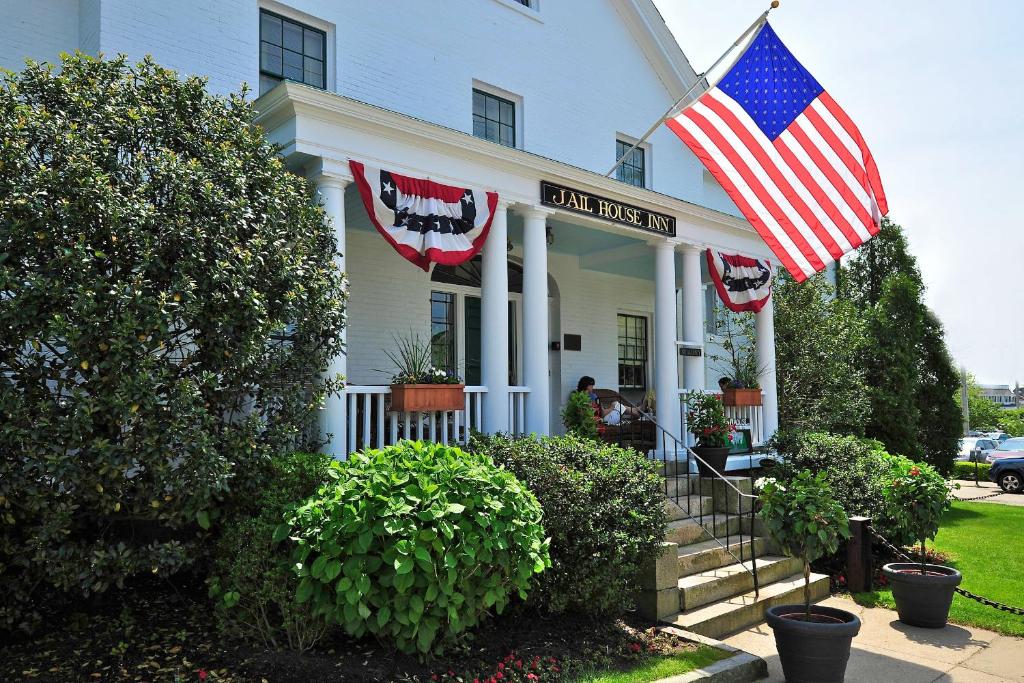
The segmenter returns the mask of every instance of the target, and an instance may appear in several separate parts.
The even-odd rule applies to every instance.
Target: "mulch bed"
[[[105,597],[102,605],[81,605],[68,611],[63,622],[53,620],[35,636],[0,645],[0,681],[42,681],[58,683],[117,681],[181,683],[199,681],[274,683],[332,681],[410,681],[453,680],[452,673],[471,683],[475,677],[485,680],[503,667],[538,662],[544,670],[540,681],[559,680],[565,672],[578,668],[599,667],[621,668],[651,653],[665,654],[694,646],[654,632],[649,624],[632,615],[622,620],[601,620],[572,615],[545,618],[522,610],[494,618],[456,650],[429,664],[387,649],[370,639],[354,641],[340,633],[323,640],[314,651],[303,654],[271,650],[219,634],[203,587],[197,585],[184,587],[156,581]]]

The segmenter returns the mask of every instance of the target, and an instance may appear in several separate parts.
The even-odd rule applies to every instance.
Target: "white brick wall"
[[[22,69],[26,58],[42,61],[56,61],[61,51],[72,52],[79,47],[79,0],[0,0],[0,17],[4,17],[0,25],[0,67],[18,71]]]

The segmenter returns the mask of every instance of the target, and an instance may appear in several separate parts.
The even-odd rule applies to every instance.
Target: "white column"
[[[507,255],[507,204],[499,201],[482,254],[481,319],[481,378],[488,391],[483,397],[482,428],[485,433],[508,432],[508,400],[509,346]]]
[[[675,274],[675,245],[667,240],[655,243],[655,295],[654,318],[655,386],[657,419],[661,426],[673,436],[682,441],[678,392],[678,373],[676,339]]]
[[[339,254],[335,258],[335,263],[341,272],[345,272],[345,256],[346,252],[345,231],[344,191],[350,179],[334,175],[321,174],[315,177],[315,182],[326,217],[333,229]],[[344,393],[328,395],[318,420],[321,437],[328,440],[323,451],[337,459],[344,459],[347,454],[347,424],[346,397]],[[346,353],[341,353],[331,359],[325,376],[333,378],[338,374],[347,376]],[[344,343],[346,335],[344,329],[339,332]]]
[[[683,362],[683,383],[686,390],[705,389],[704,342],[704,327],[703,310],[704,304],[701,273],[701,258],[704,251],[693,245],[684,245],[682,249],[682,328],[683,340],[691,348],[697,345],[701,350],[701,356],[685,356]]]
[[[760,371],[759,380],[763,394],[763,435],[765,439],[770,437],[778,430],[778,402],[776,378],[776,371],[773,297],[770,297],[760,312],[755,315],[755,325],[757,365]]]
[[[546,218],[553,212],[536,207],[526,207],[520,210],[524,220],[523,257],[523,356],[525,385],[531,390],[526,396],[525,425],[527,433],[547,435],[550,431],[549,351],[548,279],[546,225]]]

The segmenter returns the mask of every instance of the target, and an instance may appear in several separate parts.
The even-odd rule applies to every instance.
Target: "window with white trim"
[[[282,80],[290,80],[325,89],[327,81],[327,35],[324,31],[286,17],[266,9],[260,9],[260,85],[261,93],[271,89]]]

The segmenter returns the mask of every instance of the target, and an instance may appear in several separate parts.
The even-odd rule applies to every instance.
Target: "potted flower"
[[[717,395],[701,392],[695,392],[687,400],[687,429],[695,436],[697,443],[693,450],[698,456],[698,471],[701,476],[713,476],[712,469],[719,474],[723,473],[731,446],[735,425],[729,422],[725,414],[722,402]]]
[[[719,368],[727,373],[729,381],[723,389],[723,404],[729,406],[762,406],[762,394],[759,385],[759,379],[762,368],[758,367],[755,342],[754,316],[751,312],[736,313],[720,306],[716,317],[721,321],[718,327],[717,334],[721,337],[720,344],[726,355],[713,354],[709,357],[720,364]]]
[[[464,385],[456,373],[433,365],[430,344],[416,335],[411,334],[407,337],[393,337],[398,351],[384,351],[397,368],[390,385],[391,395],[391,410],[399,412],[428,412],[458,410],[464,407]]]
[[[951,506],[951,492],[943,477],[930,465],[913,463],[905,459],[893,459],[892,476],[883,486],[883,497],[886,515],[907,533],[901,541],[912,540],[920,544],[920,563],[890,563],[883,566],[883,573],[891,586],[900,621],[909,625],[931,628],[941,628],[945,626],[955,590],[962,580],[962,573],[951,567],[927,563],[926,540],[935,538],[942,516]]]
[[[859,631],[861,623],[857,616],[844,610],[811,604],[810,581],[810,565],[814,560],[837,551],[840,539],[849,538],[848,519],[842,507],[834,498],[823,473],[814,475],[805,469],[784,484],[772,478],[762,478],[755,482],[762,508],[759,514],[765,523],[769,535],[787,556],[802,559],[805,583],[803,604],[780,605],[767,609],[767,623],[773,630],[781,664],[787,681],[842,682],[844,678],[852,639]]]

